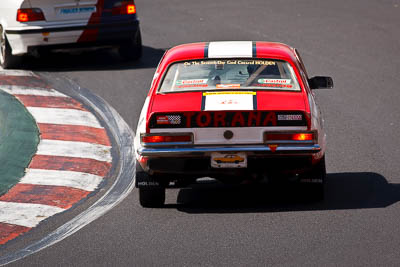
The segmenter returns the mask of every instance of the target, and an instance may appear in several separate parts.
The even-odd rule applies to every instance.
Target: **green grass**
[[[39,141],[39,131],[35,121],[31,115],[27,110],[15,97],[0,90],[0,196],[4,194],[17,183],[23,176],[33,156],[36,152]]]

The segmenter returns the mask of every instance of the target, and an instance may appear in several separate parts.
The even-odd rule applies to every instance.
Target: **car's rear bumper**
[[[48,46],[78,45],[82,44],[84,47],[86,43],[90,43],[94,45],[113,44],[117,44],[122,41],[134,36],[139,29],[139,21],[135,19],[136,20],[114,21],[105,23],[89,24],[72,24],[66,25],[54,24],[47,26],[35,26],[12,28],[6,29],[6,34],[11,47],[13,55],[20,55],[28,53],[33,48]]]
[[[283,154],[286,155],[291,154],[295,155],[304,154],[313,154],[321,152],[321,147],[317,144],[313,144],[311,145],[281,146],[274,148],[267,146],[243,146],[221,147],[217,146],[209,147],[196,147],[166,148],[161,147],[153,148],[149,148],[143,147],[138,149],[138,155],[146,157],[160,157],[183,156],[206,156],[213,152],[245,152],[252,153],[256,155],[275,155],[275,156]]]
[[[237,176],[256,173],[256,174],[265,173],[286,173],[290,174],[303,172],[311,168],[312,165],[322,157],[323,152],[318,144],[304,144],[300,145],[288,145],[271,148],[267,145],[227,146],[203,146],[171,148],[172,147],[159,147],[155,148],[141,147],[137,150],[141,167],[147,172],[154,174],[161,175],[175,174],[184,177],[199,177],[208,176],[212,177],[225,176]],[[211,165],[211,156],[212,152],[227,153],[244,152],[247,156],[247,168],[213,168]]]
[[[291,174],[306,171],[312,167],[312,156],[282,156],[278,157],[266,156],[249,156],[247,160],[247,168],[215,168],[211,166],[211,157],[198,157],[186,158],[182,157],[160,158],[151,158],[147,160],[148,171],[156,175],[171,176],[168,174],[176,174],[171,177],[188,177],[192,178],[209,176],[209,177],[232,176],[247,176],[251,174],[280,174],[284,173]]]

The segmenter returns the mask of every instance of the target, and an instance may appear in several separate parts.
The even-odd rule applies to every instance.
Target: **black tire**
[[[121,44],[119,48],[119,53],[121,57],[125,60],[130,61],[135,61],[140,59],[142,55],[142,41],[140,29],[139,28],[135,35],[131,38],[122,43]]]
[[[142,207],[149,208],[161,207],[164,205],[165,201],[165,188],[139,188],[139,198],[140,204]]]
[[[319,182],[312,182],[304,184],[303,185],[307,194],[308,199],[315,201],[320,201],[324,200],[325,190],[326,170],[325,159],[325,155],[312,169],[312,170],[308,172],[301,175],[301,178],[310,179],[313,181],[321,181]]]
[[[12,55],[11,50],[11,48],[1,26],[0,27],[0,64],[3,69],[9,69],[14,68],[18,65],[19,57]]]

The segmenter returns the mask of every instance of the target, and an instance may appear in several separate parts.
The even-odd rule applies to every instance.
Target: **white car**
[[[19,56],[29,53],[33,53],[51,49],[75,47],[118,46],[120,55],[124,58],[130,60],[138,59],[141,55],[142,47],[139,23],[136,12],[136,6],[133,0],[0,0],[0,42],[1,46],[0,63],[3,68],[11,68],[17,65]]]

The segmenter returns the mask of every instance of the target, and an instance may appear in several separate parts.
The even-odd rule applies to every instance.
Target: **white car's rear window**
[[[301,91],[293,69],[288,62],[278,60],[260,59],[223,59],[213,60],[197,60],[180,62],[172,64],[166,74],[160,87],[159,92],[163,93],[188,91],[209,90],[239,89],[266,90]]]

